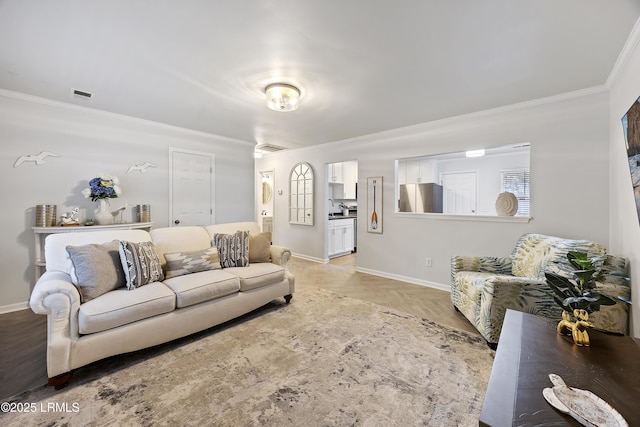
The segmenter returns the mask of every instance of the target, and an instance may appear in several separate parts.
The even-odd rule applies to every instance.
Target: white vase
[[[114,218],[108,208],[108,202],[104,199],[98,199],[98,206],[95,212],[94,219],[96,224],[101,225],[110,225],[114,223]]]

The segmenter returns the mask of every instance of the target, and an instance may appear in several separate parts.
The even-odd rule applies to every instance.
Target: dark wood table
[[[579,347],[574,344],[572,338],[560,335],[555,331],[558,321],[508,309],[506,315],[479,422],[479,426],[549,426],[568,425],[581,426],[570,415],[563,414],[547,403],[542,394],[543,389],[552,386],[547,374],[554,373],[562,377],[568,386],[589,390],[604,400],[621,413],[630,426],[640,426],[640,344],[628,336],[611,335],[592,330],[589,331],[591,347]]]

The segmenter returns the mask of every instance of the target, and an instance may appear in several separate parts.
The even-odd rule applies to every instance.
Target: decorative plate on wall
[[[503,192],[498,195],[495,206],[497,215],[504,216],[511,216],[515,215],[518,209],[518,199],[513,193],[509,192]]]

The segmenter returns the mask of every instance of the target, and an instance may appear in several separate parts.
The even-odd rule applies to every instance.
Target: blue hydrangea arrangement
[[[94,202],[98,200],[112,198],[117,198],[121,193],[119,185],[119,181],[117,177],[105,174],[101,174],[100,176],[92,179],[89,183],[89,188],[84,189],[82,193],[86,198],[90,198]]]

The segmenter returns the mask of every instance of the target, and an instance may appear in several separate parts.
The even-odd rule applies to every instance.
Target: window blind
[[[521,170],[517,170],[501,171],[501,192],[510,192],[514,194],[518,200],[518,210],[516,215],[530,216],[530,173],[528,169],[523,169]]]

